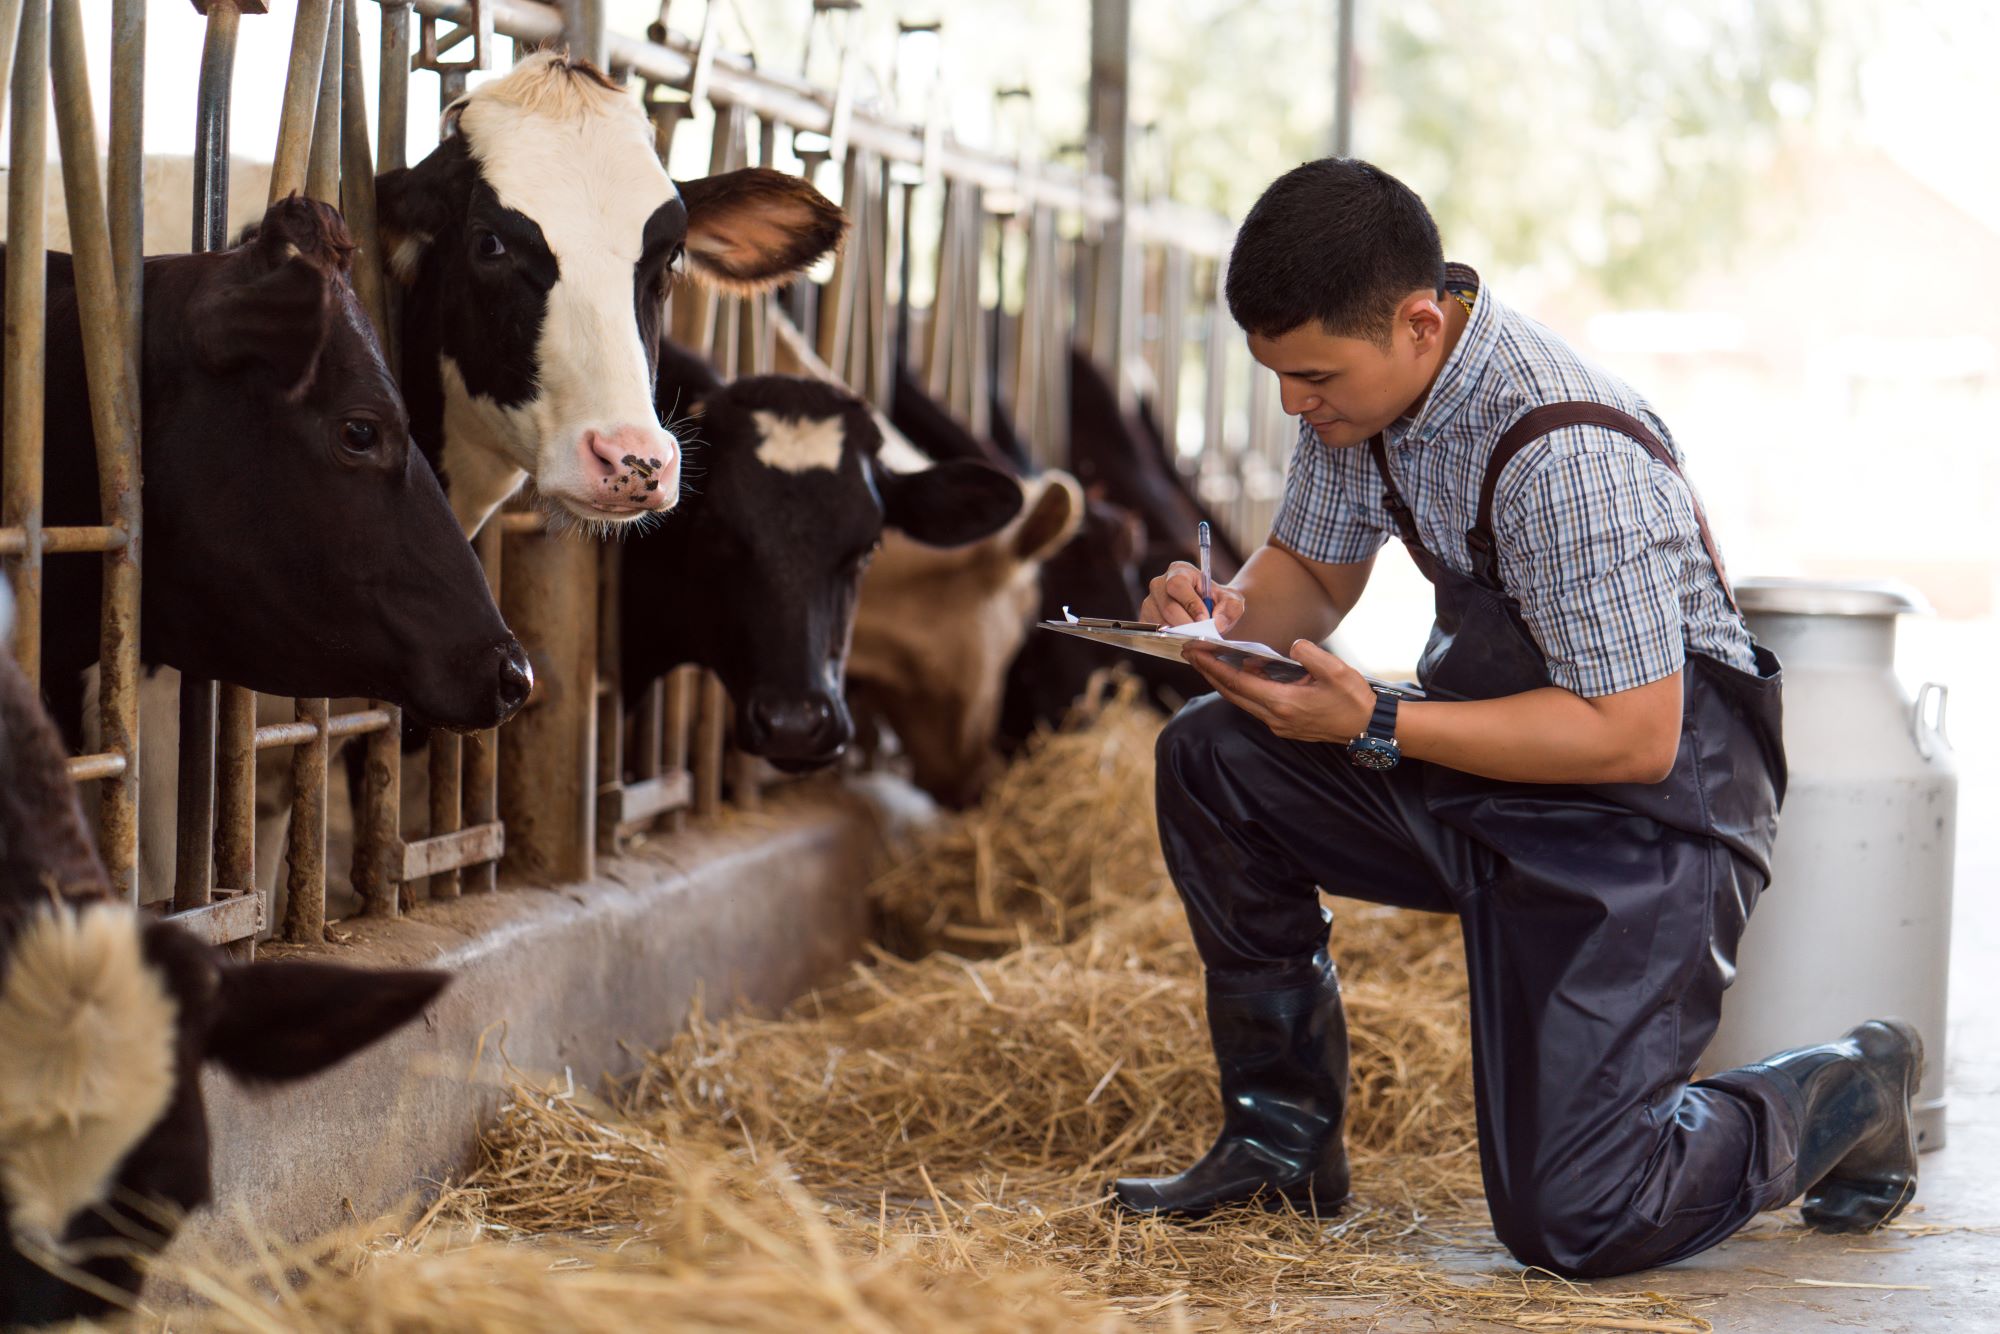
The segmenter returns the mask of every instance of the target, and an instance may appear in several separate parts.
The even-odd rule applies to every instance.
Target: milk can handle
[[[1948,686],[1935,682],[1926,682],[1920,688],[1913,707],[1911,719],[1911,735],[1920,757],[1928,761],[1935,753],[1933,741],[1941,743],[1946,749],[1951,747],[1946,731],[1946,717],[1948,698]],[[1926,706],[1934,692],[1936,699],[1936,720],[1934,725],[1926,721]]]

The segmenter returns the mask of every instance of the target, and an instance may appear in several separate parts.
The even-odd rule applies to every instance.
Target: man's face
[[[1362,444],[1404,414],[1422,397],[1438,368],[1442,320],[1435,302],[1419,297],[1407,302],[1391,325],[1387,346],[1362,338],[1329,334],[1315,320],[1271,339],[1249,334],[1248,345],[1254,359],[1278,375],[1284,412],[1305,419],[1323,445],[1340,448]]]

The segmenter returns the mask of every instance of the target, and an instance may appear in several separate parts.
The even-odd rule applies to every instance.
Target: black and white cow
[[[143,1283],[142,1263],[169,1241],[182,1216],[210,1200],[210,1143],[198,1076],[206,1063],[248,1083],[289,1082],[320,1072],[417,1017],[449,978],[436,971],[355,969],[310,962],[237,964],[176,926],[109,898],[104,874],[86,835],[58,736],[10,654],[0,651],[0,1327],[33,1326],[99,1316],[130,1304]],[[5,619],[6,587],[0,582],[0,621]]]
[[[629,699],[671,666],[692,661],[718,672],[734,700],[736,743],[784,768],[798,771],[831,763],[852,739],[853,727],[844,699],[844,674],[858,586],[886,526],[931,546],[952,547],[979,540],[1003,528],[1022,508],[1022,488],[1007,475],[975,462],[951,462],[914,472],[894,473],[881,465],[882,435],[866,403],[832,383],[796,376],[763,374],[722,385],[706,362],[665,342],[660,349],[659,402],[663,413],[685,413],[697,438],[688,441],[688,487],[678,512],[623,546],[620,585],[621,679]]]
[[[845,225],[839,210],[803,180],[753,167],[676,185],[655,156],[652,125],[635,100],[587,63],[544,52],[454,102],[444,116],[446,139],[422,163],[378,177],[378,208],[389,268],[406,287],[402,328],[403,381],[417,439],[444,476],[455,513],[469,535],[530,477],[552,518],[600,532],[674,505],[680,470],[678,442],[655,414],[654,373],[663,302],[673,270],[737,291],[759,290],[797,272],[837,245]]]
[[[525,655],[506,627],[430,466],[412,446],[405,408],[348,279],[352,244],[334,210],[296,197],[270,208],[253,242],[222,252],[146,259],[142,367],[143,582],[140,632],[142,660],[284,696],[374,696],[394,701],[427,725],[469,729],[496,725],[524,703],[531,681]],[[67,254],[48,257],[45,523],[88,526],[102,521],[73,269]],[[68,742],[80,742],[84,669],[99,657],[100,563],[58,556],[46,565],[42,681]]]

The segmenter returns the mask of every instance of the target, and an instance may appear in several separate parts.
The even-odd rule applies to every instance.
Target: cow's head
[[[976,802],[998,764],[994,745],[1005,674],[1028,629],[1039,598],[1040,564],[1074,535],[1084,505],[1081,490],[1069,475],[1053,470],[1023,484],[1029,496],[1022,515],[990,538],[957,550],[941,551],[890,535],[862,581],[849,668],[853,697],[890,723],[911,758],[916,783],[945,805],[962,808]]]
[[[504,624],[476,559],[451,513],[433,470],[411,443],[406,410],[348,278],[351,245],[336,211],[295,197],[272,206],[249,240],[229,251],[148,260],[145,297],[143,460],[146,558],[142,618],[148,659],[282,696],[368,695],[401,703],[418,722],[454,728],[489,727],[515,712],[531,685],[526,657]]]
[[[975,463],[949,463],[907,473],[891,472],[880,463],[882,435],[866,403],[837,386],[804,377],[767,375],[746,378],[680,402],[692,414],[688,493],[675,516],[625,546],[620,582],[622,675],[629,694],[680,661],[698,662],[718,672],[736,704],[736,744],[786,769],[803,770],[832,762],[852,738],[853,727],[844,699],[845,667],[858,587],[887,527],[931,547],[950,547],[985,539],[1016,516],[1023,498],[1017,481]],[[662,405],[686,377],[662,373]]]
[[[405,284],[404,377],[424,446],[441,465],[455,510],[468,534],[528,477],[556,516],[602,530],[672,506],[678,490],[679,444],[654,413],[653,364],[667,284],[675,268],[739,291],[761,290],[797,272],[837,245],[845,225],[839,211],[806,182],[766,168],[744,169],[674,186],[654,152],[652,126],[637,102],[588,64],[545,52],[457,101],[445,113],[446,140],[420,164],[379,177],[378,206],[390,268]]]
[[[321,1071],[415,1017],[440,992],[447,975],[428,971],[373,971],[313,963],[235,963],[179,928],[106,897],[104,873],[89,845],[55,732],[10,656],[0,649],[0,1327],[31,1326],[99,1316],[131,1304],[142,1283],[144,1261],[170,1240],[182,1217],[210,1197],[210,1147],[198,1075],[207,1062],[247,1082],[285,1082]]]

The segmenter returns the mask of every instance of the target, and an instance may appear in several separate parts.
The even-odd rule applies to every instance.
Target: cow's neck
[[[449,357],[439,356],[443,408],[440,462],[450,506],[468,538],[474,537],[496,510],[518,491],[530,474],[515,464],[507,453],[506,438],[519,429],[508,417],[521,410],[505,408],[470,393],[459,370]]]

